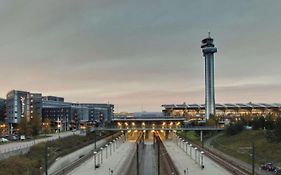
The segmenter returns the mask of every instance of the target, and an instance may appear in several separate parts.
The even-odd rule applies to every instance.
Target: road
[[[59,139],[57,138],[61,137],[65,137],[70,136],[74,134],[79,134],[80,131],[72,132],[73,131],[69,131],[65,132],[61,132],[59,135],[58,133],[54,134],[49,134],[50,137],[43,138],[27,141],[22,141],[12,142],[0,145],[0,153],[6,153],[12,151],[19,150],[25,148],[23,149],[33,146],[35,144],[36,144],[47,141]]]

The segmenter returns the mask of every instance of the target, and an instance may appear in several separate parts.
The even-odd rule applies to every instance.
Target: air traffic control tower
[[[215,115],[215,98],[214,79],[214,53],[218,52],[217,51],[217,49],[213,43],[213,38],[210,37],[210,32],[208,38],[203,39],[202,42],[201,48],[202,48],[203,55],[205,58],[205,115],[206,119],[207,119],[211,118],[209,117]]]

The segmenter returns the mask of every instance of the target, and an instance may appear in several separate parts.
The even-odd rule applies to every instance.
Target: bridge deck
[[[162,130],[165,131],[219,131],[224,130],[224,128],[212,127],[192,127],[176,128],[143,128],[124,128],[107,128],[103,127],[105,128],[92,128],[91,131],[123,131],[133,130],[146,131],[153,131],[151,130],[158,131]]]

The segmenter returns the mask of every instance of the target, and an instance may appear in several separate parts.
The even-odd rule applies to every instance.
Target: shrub
[[[226,135],[235,135],[242,131],[243,131],[244,127],[242,123],[240,122],[236,122],[238,123],[232,123],[227,126],[225,130]]]

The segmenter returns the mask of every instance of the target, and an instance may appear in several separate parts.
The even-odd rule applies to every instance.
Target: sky
[[[280,50],[281,32],[281,0],[275,0],[172,0],[43,0],[0,0],[0,97],[5,97],[8,91],[13,89],[40,92],[44,95],[50,95],[63,96],[66,101],[83,102],[111,103],[115,105],[115,111],[162,111],[161,104],[204,103],[204,61],[200,47],[202,39],[211,33],[218,51],[215,56],[215,75],[216,103],[261,102],[281,102],[281,54]]]

